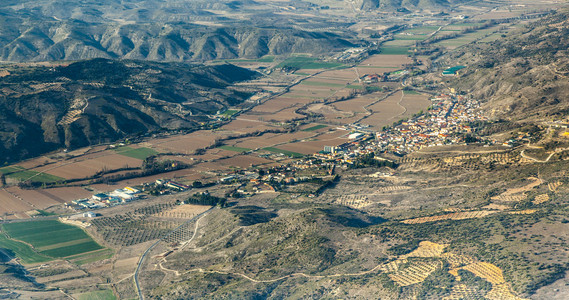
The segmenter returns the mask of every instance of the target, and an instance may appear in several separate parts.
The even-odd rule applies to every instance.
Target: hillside
[[[468,67],[461,77],[450,82],[465,92],[471,92],[476,97],[487,100],[485,107],[489,114],[497,118],[502,118],[513,121],[536,122],[560,120],[565,119],[569,108],[569,99],[566,94],[569,89],[567,77],[569,73],[569,62],[567,50],[569,46],[569,11],[562,10],[519,29],[517,33],[497,40],[491,43],[478,43],[464,48],[449,57],[445,62],[449,65],[463,64]]]
[[[0,120],[0,155],[2,162],[18,160],[61,148],[74,148],[104,142],[110,142],[121,138],[165,130],[192,129],[207,115],[240,103],[248,97],[248,93],[226,88],[233,83],[253,78],[257,73],[228,64],[211,66],[179,64],[167,64],[95,59],[58,67],[19,67],[11,64],[2,68],[11,75],[0,78]]]

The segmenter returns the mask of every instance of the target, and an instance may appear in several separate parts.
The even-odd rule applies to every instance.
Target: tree
[[[199,188],[203,187],[203,183],[199,181],[194,181],[192,185],[194,188]]]

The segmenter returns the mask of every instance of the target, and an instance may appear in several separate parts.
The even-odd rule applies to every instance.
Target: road
[[[151,250],[161,241],[169,236],[174,232],[183,226],[200,218],[209,212],[216,208],[216,206],[214,206],[206,211],[199,214],[195,216],[169,233],[158,240],[154,243],[148,248],[146,250],[143,254],[139,260],[136,270],[134,274],[134,281],[139,297],[140,300],[143,300],[144,298],[140,285],[138,278],[139,273],[143,263],[146,257]]]

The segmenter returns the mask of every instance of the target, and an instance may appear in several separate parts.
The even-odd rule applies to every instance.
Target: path
[[[154,243],[148,248],[146,250],[141,257],[138,262],[136,270],[134,274],[134,283],[140,300],[143,300],[144,298],[138,277],[143,263],[145,259],[148,254],[156,245],[169,236],[177,230],[183,226],[195,220],[199,220],[203,216],[211,211],[217,207],[211,207],[211,208],[199,214],[187,221],[158,240]]]

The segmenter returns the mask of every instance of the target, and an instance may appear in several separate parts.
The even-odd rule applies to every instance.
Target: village
[[[286,190],[295,185],[312,185],[317,188],[301,190],[300,194],[305,194],[310,198],[318,195],[318,187],[335,179],[337,168],[346,169],[357,167],[362,158],[373,158],[376,166],[396,166],[395,159],[426,147],[456,144],[469,142],[468,137],[472,138],[473,129],[470,124],[476,121],[484,121],[488,119],[479,110],[480,102],[467,96],[458,94],[453,90],[449,93],[430,98],[432,104],[426,112],[417,114],[406,120],[399,121],[376,132],[370,130],[366,124],[358,123],[349,124],[339,129],[347,131],[348,142],[335,146],[325,146],[321,151],[300,159],[288,160],[285,154],[279,153],[271,154],[275,161],[286,160],[282,165],[265,168],[256,167],[220,172],[216,181],[203,183],[196,180],[193,184],[184,184],[170,180],[159,179],[154,182],[141,185],[136,188],[130,187],[115,190],[109,193],[98,193],[89,198],[74,200],[66,206],[74,210],[92,210],[122,204],[145,197],[143,193],[155,196],[186,191],[191,189],[218,185],[232,186],[233,192],[227,196],[244,197],[262,193],[273,193]],[[493,140],[485,143],[495,143]]]

